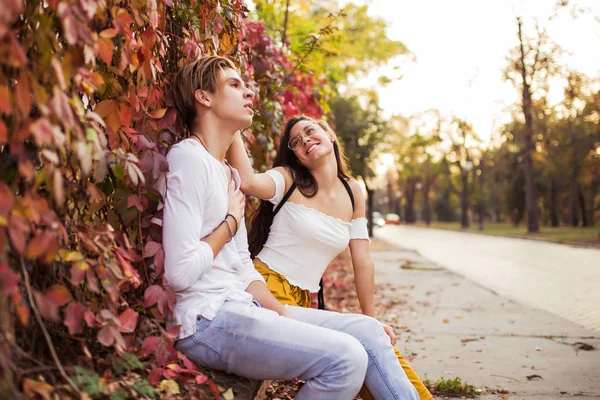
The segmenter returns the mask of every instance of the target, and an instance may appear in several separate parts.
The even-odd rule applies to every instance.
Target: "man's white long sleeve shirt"
[[[225,219],[228,208],[228,184],[223,164],[218,161],[198,142],[192,139],[186,139],[173,146],[167,154],[169,170],[166,176],[166,190],[163,196],[164,201],[163,228],[163,245],[165,253],[165,276],[178,299],[174,307],[172,323],[182,325],[179,338],[183,338],[195,333],[196,319],[200,316],[212,320],[225,301],[230,300],[252,301],[252,296],[245,291],[252,281],[265,281],[254,267],[249,254],[246,228],[243,219],[234,238],[213,258],[213,252],[210,246],[201,240],[212,233]],[[237,191],[240,186],[239,174],[232,167],[232,175]]]

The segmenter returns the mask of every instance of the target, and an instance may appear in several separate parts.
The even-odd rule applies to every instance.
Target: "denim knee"
[[[356,385],[356,390],[358,391],[362,385],[366,374],[369,360],[367,352],[359,341],[352,337],[348,336],[345,340],[340,343],[341,347],[338,353],[338,365],[343,366],[348,369],[348,380],[351,385]]]

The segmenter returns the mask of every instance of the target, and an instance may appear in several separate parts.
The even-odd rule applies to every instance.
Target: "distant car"
[[[373,212],[372,219],[373,228],[374,227],[381,227],[385,225],[385,221],[381,213],[377,212]]]
[[[386,224],[399,225],[401,221],[400,216],[394,213],[387,213],[385,217],[385,222]]]

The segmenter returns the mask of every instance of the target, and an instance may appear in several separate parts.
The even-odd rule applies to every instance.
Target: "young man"
[[[182,325],[176,348],[201,365],[255,379],[302,379],[306,381],[296,399],[353,399],[364,380],[376,399],[418,399],[417,394],[396,360],[389,338],[377,320],[360,315],[344,314],[281,305],[270,292],[251,262],[247,246],[247,235],[243,217],[244,201],[237,172],[225,162],[225,155],[237,131],[250,127],[253,115],[252,106],[253,92],[246,87],[230,61],[219,57],[205,57],[185,66],[176,76],[173,85],[175,105],[179,116],[190,131],[190,137],[174,145],[167,155],[169,169],[164,197],[163,242],[165,253],[165,275],[177,296],[172,323]]]

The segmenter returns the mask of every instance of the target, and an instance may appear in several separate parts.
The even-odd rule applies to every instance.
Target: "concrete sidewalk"
[[[596,333],[544,311],[533,309],[503,298],[492,292],[423,258],[413,251],[402,250],[388,245],[374,246],[373,257],[376,265],[377,299],[380,309],[380,319],[394,326],[399,337],[398,347],[410,361],[420,375],[434,381],[442,377],[449,379],[458,377],[472,385],[483,388],[510,390],[508,395],[483,394],[480,399],[561,399],[572,396],[600,399],[600,336]],[[591,351],[578,350],[584,344],[596,347]],[[560,293],[548,293],[548,296],[560,296]]]

